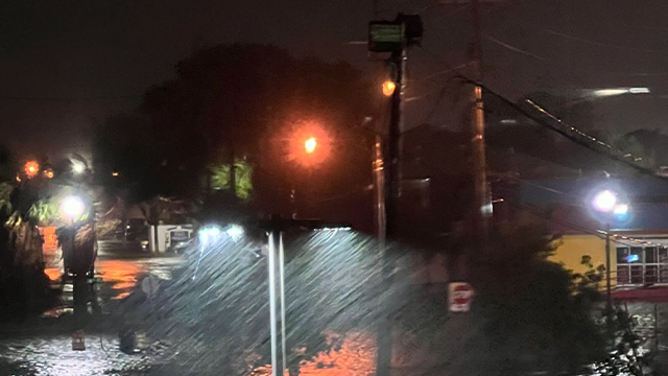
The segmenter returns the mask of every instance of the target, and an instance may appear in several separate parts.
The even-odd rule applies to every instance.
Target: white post
[[[150,252],[154,253],[157,252],[156,245],[156,226],[150,224],[149,229],[149,248]]]
[[[282,318],[284,315],[284,309],[282,304],[284,301],[282,295],[283,285],[282,281],[282,263],[283,259],[282,254],[282,234],[278,231],[278,237],[279,245],[277,248],[276,239],[277,232],[273,231],[269,234],[268,244],[269,248],[268,261],[269,295],[271,347],[271,354],[272,376],[284,376],[285,358],[283,347],[281,345],[281,358],[278,357],[279,347],[278,331],[279,309]],[[284,324],[281,322],[281,332],[284,333]],[[278,276],[281,280],[277,283],[277,268],[279,272]],[[279,343],[283,345],[285,341],[283,337]],[[281,307],[277,307],[277,301]]]

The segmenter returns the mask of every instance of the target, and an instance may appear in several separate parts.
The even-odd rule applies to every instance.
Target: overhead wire
[[[541,60],[549,60],[548,58],[538,55],[511,45],[496,38],[486,34],[482,36],[489,41],[490,41],[509,50],[528,56]]]
[[[143,97],[143,95],[132,95],[110,96],[101,96],[79,97],[42,97],[20,96],[4,96],[0,95],[0,100],[15,101],[41,101],[39,102],[50,101],[72,102],[79,101],[92,101],[115,100],[122,100],[137,99]]]
[[[658,175],[652,170],[636,164],[627,160],[624,156],[613,154],[614,149],[609,145],[581,131],[575,127],[566,123],[546,110],[535,102],[527,99],[528,104],[558,123],[561,128],[547,122],[530,113],[509,99],[479,82],[471,79],[463,73],[459,73],[455,76],[466,82],[480,87],[486,92],[496,97],[522,115],[542,126],[565,137],[572,142],[614,161],[625,165],[639,172],[667,182],[668,180]],[[421,50],[425,52],[439,62],[447,67],[449,65],[430,51],[420,47]],[[607,149],[607,151],[603,151],[598,147],[591,146],[590,141]]]
[[[528,104],[542,109],[541,113],[548,115],[552,119],[559,119],[558,123],[565,129],[563,129],[547,122],[530,113],[507,98],[486,86],[465,76],[459,75],[463,80],[480,87],[486,92],[493,95],[522,115],[542,126],[561,135],[570,141],[585,148],[614,161],[629,167],[643,174],[648,175],[665,182],[668,182],[664,177],[659,176],[652,170],[632,162],[619,155],[613,154],[610,146],[594,137],[590,136],[573,126],[567,124],[548,112],[531,100],[527,100]],[[602,150],[601,147],[605,148],[607,151]],[[594,144],[600,147],[592,146]]]

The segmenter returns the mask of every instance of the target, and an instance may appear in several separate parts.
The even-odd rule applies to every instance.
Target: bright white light
[[[227,235],[234,241],[236,242],[238,239],[242,237],[244,233],[244,229],[240,226],[236,225],[230,225],[226,230]]]
[[[60,208],[61,214],[70,220],[73,221],[80,217],[83,213],[85,209],[85,205],[83,201],[80,197],[74,196],[67,196],[61,203]]]
[[[634,94],[639,94],[650,93],[650,91],[648,88],[644,87],[635,87],[629,89],[628,92]]]
[[[629,93],[629,89],[623,88],[617,88],[613,89],[607,89],[595,90],[594,93],[595,96],[603,97],[608,96],[622,95],[623,94]]]
[[[84,173],[86,169],[86,166],[84,162],[79,160],[75,160],[77,159],[73,160],[72,161],[72,171],[73,173],[78,175]]]
[[[221,228],[217,226],[207,226],[200,229],[198,234],[200,238],[201,243],[207,245],[216,241],[219,237],[222,232]]]
[[[629,208],[627,204],[622,204],[615,206],[613,212],[616,215],[624,215],[628,213]]]
[[[595,209],[599,211],[605,212],[609,212],[613,210],[617,202],[617,198],[614,192],[608,190],[604,190],[604,191],[597,193],[592,203]]]

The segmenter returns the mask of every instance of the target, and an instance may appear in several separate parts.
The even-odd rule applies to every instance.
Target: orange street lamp
[[[306,153],[311,154],[316,150],[317,145],[317,141],[315,137],[310,137],[305,141],[304,145]]]
[[[36,161],[32,160],[27,162],[26,163],[24,169],[26,176],[29,178],[36,176],[40,169],[40,164]]]
[[[50,179],[54,178],[54,172],[51,168],[47,168],[44,172],[45,178],[46,176],[49,180]]]
[[[390,80],[386,80],[382,85],[382,92],[384,96],[389,97],[393,95],[396,89],[396,85],[394,81]]]

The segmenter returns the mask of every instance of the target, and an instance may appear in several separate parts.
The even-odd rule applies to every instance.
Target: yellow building
[[[594,235],[582,234],[577,235],[564,235],[561,239],[557,241],[557,247],[555,252],[549,259],[550,261],[561,264],[567,269],[577,273],[583,273],[589,270],[588,266],[582,264],[583,255],[591,257],[591,263],[595,269],[602,265],[605,266],[606,260],[605,239]],[[612,243],[611,268],[612,285],[615,286],[616,266],[615,247]]]

